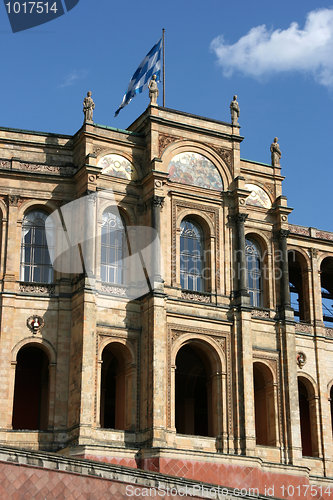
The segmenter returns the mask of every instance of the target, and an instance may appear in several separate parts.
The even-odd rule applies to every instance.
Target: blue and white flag
[[[148,53],[143,60],[135,72],[131,79],[126,93],[120,106],[114,115],[117,116],[122,108],[123,108],[134,98],[136,94],[142,93],[143,90],[148,87],[149,82],[154,74],[156,75],[156,80],[160,82],[161,62],[162,38],[161,38]]]

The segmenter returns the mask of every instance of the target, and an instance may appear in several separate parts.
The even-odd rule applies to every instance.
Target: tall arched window
[[[49,388],[49,361],[48,357],[43,350],[34,345],[29,345],[24,347],[18,352],[15,379],[13,410],[12,425],[14,430],[43,430],[47,429],[48,421]]]
[[[274,382],[272,373],[268,367],[264,364],[256,361],[253,366],[254,384],[255,421],[256,437],[256,445],[276,446],[276,435],[275,412],[274,389]]]
[[[333,328],[333,257],[328,257],[323,260],[321,267],[321,286],[322,304],[323,318],[324,324],[328,327]]]
[[[262,280],[261,257],[261,253],[258,245],[251,239],[246,239],[246,260],[247,264],[248,284],[248,289],[250,296],[251,305],[254,307],[263,307],[263,295]]]
[[[304,257],[298,252],[291,250],[288,254],[289,275],[290,291],[291,305],[294,310],[294,315],[295,321],[308,321],[310,308],[309,305],[309,296],[308,283],[306,273],[306,263]]]
[[[302,456],[318,456],[319,451],[318,446],[317,420],[316,413],[316,400],[314,390],[312,385],[306,378],[298,377],[299,413],[300,411],[300,424],[302,448]]]
[[[216,371],[216,366],[214,367],[214,357],[215,353],[209,348],[205,347],[194,341],[182,346],[178,352],[176,358],[175,385],[175,425],[177,433],[182,434],[206,436],[216,436],[218,433],[220,414],[221,409],[217,408],[218,402],[218,395],[221,388],[215,375]]]
[[[184,289],[200,292],[204,292],[204,283],[203,272],[204,268],[203,235],[201,227],[196,223],[189,219],[185,219],[181,222],[180,243],[180,273],[181,287]]]
[[[114,212],[113,208],[109,208],[104,211],[103,215],[101,233],[101,280],[106,283],[119,284],[123,284],[124,278],[125,237],[125,224],[123,218]]]
[[[43,283],[51,283],[53,280],[53,269],[50,258],[49,249],[47,243],[45,229],[45,222],[48,214],[39,210],[35,210],[28,213],[24,217],[22,227],[21,256],[21,281]]]
[[[134,428],[135,410],[133,406],[134,396],[133,392],[134,384],[134,369],[131,356],[128,349],[120,343],[114,342],[105,347],[102,354],[101,385],[100,418],[101,427],[106,428],[122,430],[129,430]]]

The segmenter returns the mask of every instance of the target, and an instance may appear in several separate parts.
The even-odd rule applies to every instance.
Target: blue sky
[[[333,231],[330,202],[332,197],[333,164],[332,155],[333,111],[333,2],[304,0],[300,2],[281,0],[277,3],[260,0],[240,0],[235,4],[221,0],[169,0],[165,2],[92,0],[80,0],[79,5],[67,14],[45,25],[15,34],[11,32],[4,5],[0,4],[1,88],[0,126],[73,134],[82,124],[82,100],[88,90],[92,90],[96,106],[94,122],[125,129],[148,105],[148,94],[138,96],[114,119],[114,113],[121,101],[131,77],[141,60],[160,36],[162,28],[166,28],[166,106],[172,108],[225,121],[230,121],[229,106],[233,94],[237,93],[241,111],[240,117],[241,133],[245,138],[241,146],[241,157],[262,162],[270,162],[269,145],[277,135],[282,153],[282,172],[286,177],[283,188],[290,206],[295,209],[290,218],[291,222]]]

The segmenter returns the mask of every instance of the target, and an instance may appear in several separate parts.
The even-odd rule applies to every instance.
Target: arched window
[[[219,391],[211,360],[207,352],[198,344],[192,342],[180,348],[176,357],[175,386],[175,424],[177,433],[190,435],[211,436],[217,435],[218,421],[218,408],[216,407],[217,395]]]
[[[101,427],[122,430],[128,430],[134,427],[132,414],[133,404],[133,370],[130,353],[124,345],[114,342],[105,347],[102,354],[101,389],[100,418]]]
[[[290,289],[291,306],[294,310],[294,316],[296,321],[305,321],[309,320],[309,295],[307,283],[307,278],[305,273],[306,263],[302,255],[292,249],[288,254],[289,275]]]
[[[12,425],[14,430],[43,430],[47,429],[48,419],[49,388],[49,361],[47,356],[43,350],[33,344],[20,348],[17,357],[15,380]]]
[[[204,268],[204,252],[203,235],[201,227],[193,221],[185,218],[181,223],[180,242],[180,276],[181,286],[183,289],[201,292],[205,291],[203,274]]]
[[[246,260],[247,264],[248,284],[248,289],[250,296],[251,305],[254,307],[263,307],[262,275],[261,262],[261,253],[258,245],[254,241],[250,239],[246,239]]]
[[[274,395],[274,383],[272,374],[269,368],[262,363],[256,362],[253,367],[254,383],[255,422],[256,434],[256,444],[259,445],[276,446],[275,406]]]
[[[316,415],[316,402],[314,390],[311,383],[306,378],[298,377],[298,389],[299,401],[300,423],[301,432],[302,454],[304,456],[318,456],[319,451],[318,446],[317,420]]]
[[[325,325],[333,329],[333,257],[329,257],[324,259],[321,265],[321,286],[322,302],[323,320]]]
[[[45,229],[45,222],[48,214],[39,210],[28,212],[24,217],[22,227],[21,256],[21,273],[20,280],[25,282],[48,283],[52,283],[53,279],[53,269],[50,258],[49,249],[47,243]]]
[[[124,269],[125,247],[125,224],[123,218],[113,211],[112,207],[104,211],[103,215],[101,233],[101,278],[102,282],[116,284],[123,284],[124,280]]]

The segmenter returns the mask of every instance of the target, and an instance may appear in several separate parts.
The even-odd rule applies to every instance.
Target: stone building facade
[[[333,401],[333,233],[287,223],[291,210],[283,193],[281,167],[240,159],[240,127],[152,105],[125,131],[88,122],[73,136],[0,128],[0,199],[1,231],[0,444],[12,447],[51,451],[74,458],[96,460],[231,486],[237,482],[264,492],[266,485],[333,487],[332,405]],[[92,210],[84,220],[90,239],[77,246],[68,269],[53,265],[45,234],[49,214],[58,212],[64,233],[61,237],[70,239],[62,216],[68,203],[93,196]],[[134,226],[139,240],[142,228],[152,227],[160,240],[161,258],[142,256],[143,248],[136,248],[130,236]],[[133,298],[125,284],[129,267],[141,266],[147,290]],[[112,192],[112,209],[102,193]],[[89,245],[89,262],[83,258]],[[82,263],[82,272],[77,272],[77,262]],[[131,264],[132,253],[140,257]],[[75,204],[71,215],[76,221]]]

